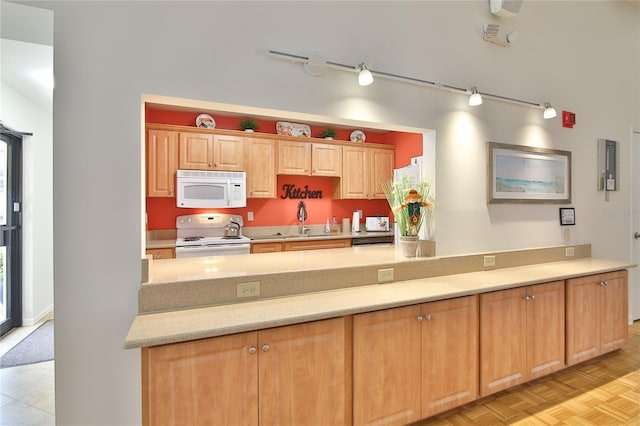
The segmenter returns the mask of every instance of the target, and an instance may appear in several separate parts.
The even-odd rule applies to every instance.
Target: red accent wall
[[[332,187],[332,179],[324,177],[288,176],[280,175],[277,182],[277,199],[248,199],[246,208],[224,209],[193,209],[176,207],[176,198],[147,198],[148,230],[175,228],[176,217],[182,215],[207,212],[214,212],[239,214],[243,216],[245,226],[280,226],[297,225],[297,207],[300,200],[305,202],[308,215],[307,224],[324,224],[327,217],[331,218],[335,215],[340,225],[343,218],[351,218],[354,210],[363,210],[364,216],[379,215],[391,216],[390,209],[386,200],[335,200],[331,199]],[[322,191],[323,197],[319,199],[283,199],[285,192],[283,188],[285,184],[293,185],[297,188],[304,189],[306,185],[310,191]],[[253,211],[255,221],[247,222],[247,211]]]
[[[277,180],[277,199],[247,199],[247,208],[229,209],[189,209],[177,207],[175,198],[146,198],[146,208],[149,230],[175,228],[176,216],[206,212],[215,212],[239,214],[243,216],[245,226],[285,226],[298,224],[296,215],[298,203],[303,200],[306,205],[308,216],[307,220],[309,224],[324,224],[327,217],[331,218],[335,216],[340,225],[343,218],[351,218],[353,210],[362,210],[364,216],[379,215],[392,216],[386,200],[333,200],[331,196],[332,192],[332,178],[322,177],[292,176],[280,175]],[[422,155],[422,134],[394,132],[367,133],[366,142],[396,145],[395,158],[395,168],[409,165],[411,157]],[[195,121],[199,113],[180,111],[170,111],[153,109],[146,106],[145,111],[145,119],[147,123],[195,126]],[[323,199],[281,199],[284,194],[283,187],[286,183],[303,189],[307,184],[312,191],[322,191]],[[213,115],[217,129],[239,130],[238,123],[246,117],[226,117]],[[276,134],[276,121],[256,120],[259,126],[257,132]],[[351,129],[337,129],[336,140],[349,140]],[[313,138],[318,136],[327,126],[311,126]],[[246,214],[251,210],[254,214],[254,221],[248,223]]]

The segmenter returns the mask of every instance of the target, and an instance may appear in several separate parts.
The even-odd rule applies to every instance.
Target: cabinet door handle
[[[607,282],[605,281],[600,281],[599,285],[602,286],[608,285],[607,284]]]
[[[270,347],[268,344],[264,344],[262,347],[262,350],[265,352],[269,351]]]
[[[256,347],[252,346],[248,349],[249,354],[255,354],[257,351]]]
[[[416,319],[417,321],[421,321],[423,320],[423,316],[422,315],[418,315],[417,317],[416,315]]]
[[[531,300],[535,300],[536,298],[536,296],[535,295],[531,295],[530,298]]]
[[[525,295],[524,298],[527,302],[529,300],[532,298],[528,295]]]
[[[427,313],[425,315],[424,313],[424,318],[427,320],[431,320],[432,318],[431,314]]]

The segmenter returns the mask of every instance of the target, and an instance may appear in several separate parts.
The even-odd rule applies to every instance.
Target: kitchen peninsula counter
[[[575,257],[565,261],[565,246],[536,249],[489,253],[496,256],[496,269],[483,270],[483,254],[430,258],[406,258],[393,246],[366,246],[310,252],[290,252],[259,255],[222,256],[213,258],[173,259],[149,262],[148,279],[140,288],[139,313],[134,320],[125,342],[125,348],[138,348],[205,338],[318,320],[534,284],[626,269],[636,265],[614,260],[591,258],[589,244],[574,246]],[[260,298],[237,299],[236,284],[250,281],[261,281]],[[379,268],[394,268],[394,282],[377,283]]]

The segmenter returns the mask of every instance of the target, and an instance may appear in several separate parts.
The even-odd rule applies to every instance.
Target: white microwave
[[[246,207],[246,172],[212,171],[190,170],[177,170],[176,179],[177,194],[176,201],[177,207],[186,208],[231,208]]]

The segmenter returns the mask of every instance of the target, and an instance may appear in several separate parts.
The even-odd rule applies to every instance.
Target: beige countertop
[[[443,275],[378,284],[359,285],[351,287],[274,297],[244,302],[144,314],[138,315],[134,320],[125,341],[125,348],[137,348],[218,336],[347,315],[426,302],[533,284],[625,269],[636,266],[627,262],[587,257],[577,259],[548,262],[490,270]],[[278,268],[278,274],[286,264],[291,271],[302,269],[310,276],[314,275],[312,265],[318,268],[352,267],[355,260],[375,266],[394,264],[398,266],[429,265],[429,259],[419,258],[412,259],[402,258],[390,247],[369,247],[364,251],[360,248],[327,250],[309,256],[309,252],[293,252],[274,257],[269,261],[269,255],[251,257],[251,262],[244,262],[244,269],[264,272]],[[189,280],[189,273],[206,274],[203,270],[178,273],[186,264],[182,264],[180,268],[158,272],[155,265],[153,275],[164,280]],[[217,270],[218,274],[232,273],[232,262],[242,262],[242,255],[225,257],[235,259],[230,262],[221,260],[217,267],[223,269],[227,262],[228,271]],[[354,250],[354,256],[347,256],[345,250]],[[253,259],[265,259],[263,264],[257,264]],[[444,259],[432,259],[434,266]],[[512,253],[517,258],[523,257],[516,253]],[[284,263],[274,262],[275,258]],[[160,261],[155,264],[172,262]],[[539,257],[544,258],[544,252]]]

